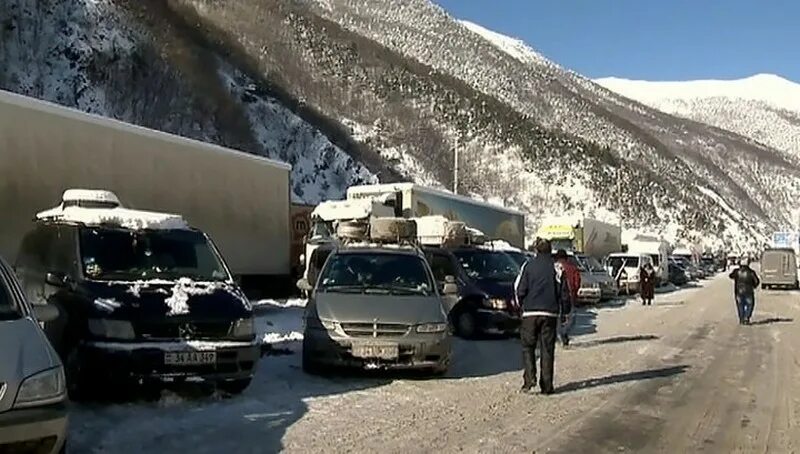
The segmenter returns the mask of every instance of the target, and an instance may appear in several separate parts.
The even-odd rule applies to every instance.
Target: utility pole
[[[459,187],[458,185],[459,157],[459,141],[457,135],[455,139],[454,150],[454,167],[453,188],[453,192],[458,195],[458,191]]]
[[[617,191],[618,204],[620,220],[620,227],[624,229],[623,214],[623,204],[621,180],[622,169],[621,166],[617,169]]]

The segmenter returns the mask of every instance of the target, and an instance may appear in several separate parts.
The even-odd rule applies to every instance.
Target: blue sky
[[[434,0],[457,18],[469,20],[501,33],[522,39],[549,58],[560,64],[592,78],[608,76],[652,80],[687,80],[705,78],[730,79],[744,77],[758,73],[774,73],[800,83],[800,0],[455,0]]]

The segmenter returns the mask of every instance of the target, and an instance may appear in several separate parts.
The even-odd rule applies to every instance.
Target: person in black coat
[[[566,280],[557,275],[556,267],[551,255],[551,244],[548,240],[537,239],[535,246],[536,254],[524,264],[515,283],[515,291],[523,316],[520,329],[520,335],[523,353],[523,364],[524,368],[522,392],[531,392],[536,379],[536,361],[535,352],[537,345],[540,345],[541,363],[540,390],[542,394],[553,394],[554,354],[558,323],[564,323],[571,310],[569,291]]]
[[[740,325],[748,325],[750,324],[755,302],[755,290],[760,284],[760,279],[754,270],[749,267],[749,260],[743,257],[740,262],[740,266],[731,272],[729,276],[734,282],[734,293]]]

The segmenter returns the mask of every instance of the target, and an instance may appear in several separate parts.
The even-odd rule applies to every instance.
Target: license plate
[[[207,365],[216,363],[216,352],[164,352],[164,365]]]
[[[353,345],[352,355],[359,358],[372,359],[384,359],[389,360],[399,358],[399,349],[398,345],[384,344],[377,345],[373,344],[363,344],[361,345]]]

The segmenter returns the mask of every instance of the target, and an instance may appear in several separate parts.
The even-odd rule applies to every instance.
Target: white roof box
[[[47,220],[99,226],[105,225],[134,230],[152,229],[150,230],[190,229],[189,225],[180,215],[128,209],[121,207],[119,200],[113,192],[98,190],[72,189],[64,192],[61,205],[39,213],[35,216],[39,220]]]
[[[111,208],[120,207],[121,203],[119,199],[113,192],[105,190],[83,189],[67,189],[62,196],[62,207],[77,206],[98,207]]]
[[[445,216],[436,215],[414,218],[417,225],[417,237],[419,242],[424,245],[439,246],[455,246],[465,244],[467,239],[467,230],[466,225],[462,222],[448,220]]]

